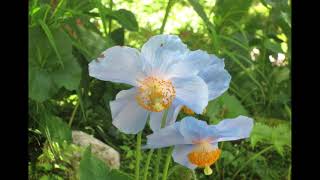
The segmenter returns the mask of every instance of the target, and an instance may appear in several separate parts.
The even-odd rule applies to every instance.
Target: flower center
[[[221,150],[212,146],[211,144],[206,142],[202,142],[202,143],[197,144],[188,155],[188,158],[191,163],[199,167],[205,168],[204,171],[204,172],[206,175],[210,175],[212,172],[210,166],[216,162],[220,156],[221,152]]]
[[[168,108],[172,103],[175,97],[175,90],[170,80],[163,80],[158,78],[152,77],[148,77],[146,78],[140,82],[140,85],[138,89],[138,93],[136,97],[136,99],[139,105],[146,109],[150,111],[156,112],[160,112]]]

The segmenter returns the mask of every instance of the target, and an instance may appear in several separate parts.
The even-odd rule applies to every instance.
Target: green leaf
[[[71,57],[65,59],[65,60],[68,59],[68,61],[64,63],[64,67],[63,69],[61,68],[51,73],[52,77],[54,81],[59,87],[63,86],[67,89],[70,90],[74,90],[78,89],[80,83],[81,77],[81,67],[73,56],[69,56]]]
[[[130,11],[124,9],[120,9],[116,11],[113,11],[111,15],[120,23],[122,27],[131,31],[138,31],[139,27],[138,28],[138,23],[136,19],[134,14]]]
[[[284,147],[287,146],[291,146],[291,132],[290,127],[286,124],[281,124],[279,125],[273,129],[272,136],[272,141],[275,147],[275,148],[280,155],[283,155],[284,151]]]
[[[70,127],[68,126],[66,122],[65,122],[59,117],[49,114],[45,114],[44,117],[43,122],[40,127],[42,132],[46,132],[47,129],[48,131],[52,141],[57,142],[61,144],[65,141],[69,143],[73,142],[72,141],[72,135]]]
[[[290,69],[286,67],[280,69],[276,69],[275,68],[274,73],[273,75],[277,83],[281,83],[281,82],[289,80],[290,74]]]
[[[82,158],[80,162],[80,180],[93,180],[91,179],[100,180],[106,180],[108,176],[107,175],[109,171],[107,167],[104,162],[95,157],[91,154],[91,147],[88,147],[84,152],[82,156]]]
[[[282,47],[281,49],[281,44],[276,42],[272,39],[266,39],[264,42],[264,47],[270,50],[275,53],[278,53],[283,52]]]
[[[250,139],[252,147],[256,147],[254,146],[259,142],[265,142],[270,143],[272,138],[272,128],[269,126],[265,124],[258,122],[257,121],[254,125],[253,129],[250,136]]]
[[[199,0],[188,0],[190,4],[191,4],[193,8],[200,17],[204,22],[208,29],[211,34],[211,38],[213,39],[213,43],[214,47],[215,50],[219,48],[216,47],[219,47],[219,37],[216,31],[214,26],[210,21],[205,12],[204,9],[198,1]]]
[[[37,68],[30,67],[29,70],[29,78],[28,76],[29,82],[29,98],[39,102],[42,102],[48,99],[57,92],[58,88],[56,86],[53,82],[52,79],[49,74],[43,70],[41,70]]]
[[[121,171],[114,169],[113,169],[109,172],[108,177],[108,179],[113,180],[132,180],[133,178],[127,174]]]
[[[250,6],[251,6],[252,0],[244,0],[240,1],[228,0],[217,0],[216,4],[215,5],[215,16],[220,17],[223,19],[223,25],[231,25],[233,20],[235,22],[236,22],[240,21],[243,16],[247,13]]]
[[[234,96],[227,93],[225,93],[216,99],[209,102],[207,107],[206,110],[206,114],[210,119],[210,123],[216,124],[217,123],[221,120],[227,118],[234,118],[239,116],[240,115],[248,115],[247,111],[238,99]]]
[[[118,45],[123,46],[124,44],[124,39],[125,41],[124,34],[124,28],[119,28],[111,32],[111,37],[114,42]]]
[[[78,26],[77,28],[78,32],[78,44],[82,46],[82,47],[86,49],[86,51],[90,52],[89,57],[87,60],[89,62],[100,55],[103,51],[110,47],[114,45],[114,42],[108,37],[103,37],[99,34],[82,26]]]
[[[94,156],[91,152],[91,147],[88,147],[84,152],[82,158],[80,162],[80,180],[93,180],[91,179],[98,180],[131,180],[134,178],[132,178],[126,174],[118,170],[112,169],[110,170],[103,161]]]
[[[59,61],[62,67],[63,67],[63,64],[61,56],[60,57],[60,52],[59,52],[53,36],[50,29],[49,28],[45,22],[41,20],[38,21],[45,33],[46,34],[50,44],[54,50]]]

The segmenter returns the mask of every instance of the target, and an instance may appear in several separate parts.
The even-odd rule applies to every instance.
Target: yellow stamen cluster
[[[183,106],[182,109],[183,112],[188,115],[194,115],[194,112],[186,106]]]
[[[138,89],[138,93],[136,97],[136,99],[139,105],[146,109],[150,111],[156,112],[160,112],[168,108],[172,103],[175,97],[175,90],[170,80],[165,80],[154,77],[148,77],[141,81],[140,80],[140,85]]]
[[[210,175],[212,172],[210,166],[216,162],[220,156],[221,152],[221,150],[212,146],[211,144],[206,142],[202,142],[202,143],[197,144],[193,150],[188,154],[188,158],[191,163],[199,167],[204,168],[204,172],[206,175]]]

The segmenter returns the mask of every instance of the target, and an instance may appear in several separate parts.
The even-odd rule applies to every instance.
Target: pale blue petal
[[[137,93],[137,88],[133,87],[133,88],[126,90],[122,90],[119,92],[118,93],[116,96],[116,99],[119,99],[126,98],[126,99],[135,97]]]
[[[168,126],[174,123],[175,122],[178,115],[182,107],[182,105],[179,105],[175,103],[173,103],[168,110],[168,112],[166,120],[166,126]],[[150,116],[150,126],[153,131],[156,131],[160,129],[161,125],[162,117],[164,113],[163,111],[161,112],[152,112]]]
[[[111,48],[110,48],[103,52],[101,56],[95,60],[91,61],[89,64],[89,75],[98,79],[106,81],[110,81],[120,83],[124,83],[129,84],[135,86],[137,85],[137,79],[145,77],[143,70],[143,61],[141,60],[139,51],[133,48],[116,46]]]
[[[209,96],[209,100],[212,100],[223,94],[229,87],[231,79],[231,78],[230,74],[226,71],[220,63],[218,64],[211,65],[199,72],[201,73],[197,74],[206,82],[208,86]]]
[[[135,89],[129,89],[131,90],[126,90],[126,92],[122,92],[115,101],[111,101],[110,103],[110,107],[113,121],[112,122],[114,126],[118,128],[121,132],[128,134],[135,134],[142,130],[145,126],[148,112],[144,109],[140,107],[137,103],[135,99],[135,96],[130,96],[130,94],[134,94]]]
[[[180,52],[180,54],[185,54],[188,50],[187,46],[183,43],[179,37],[175,35],[157,35],[152,37],[142,46],[141,53],[146,59],[147,61],[152,62],[149,64],[154,64],[157,59],[157,57],[161,56],[164,51]]]
[[[127,103],[132,100],[135,96],[137,92],[137,89],[135,88],[130,88],[132,89],[124,90],[120,91],[116,96],[116,100],[110,102],[110,106],[112,117],[116,117],[123,108],[124,104]]]
[[[197,166],[192,164],[189,160],[188,157],[188,155],[192,150],[194,146],[195,145],[176,145],[174,148],[172,156],[175,162],[181,164],[181,165],[186,167],[192,170],[196,168]]]
[[[209,140],[213,137],[216,137],[218,132],[214,127],[209,127],[205,121],[202,121],[190,116],[189,116],[182,119],[180,125],[180,129],[179,127],[180,132],[183,136],[184,137],[186,142],[195,143],[196,143],[203,140]]]
[[[174,64],[170,67],[168,69],[166,73],[169,78],[174,77],[182,77],[188,75],[197,75],[199,72],[207,67],[212,64],[216,64],[218,60],[216,58],[212,58],[209,54],[204,51],[200,50],[195,50],[197,51],[192,51],[188,52],[183,58],[183,61],[179,61],[178,63]]]
[[[186,143],[183,136],[180,134],[179,130],[180,122],[176,122],[176,123],[154,132],[153,134],[147,136],[147,145],[143,148],[159,148],[171,146],[181,144],[186,144]]]
[[[215,125],[211,125],[210,127],[215,129],[217,130],[219,135],[214,141],[215,142],[228,141],[242,139],[247,138],[249,137],[253,127],[253,119],[245,116],[238,116],[237,118],[231,119],[226,119],[220,122],[219,124]]]
[[[196,76],[187,76],[189,77],[173,78],[171,80],[172,82],[176,92],[176,99],[184,105],[191,109],[198,114],[201,114],[208,103],[208,87],[204,81],[200,77]]]
[[[174,35],[157,35],[152,37],[142,46],[141,53],[145,60],[147,62],[151,65],[152,73],[155,74],[164,74],[165,71],[166,73],[166,69],[177,62],[182,59],[183,55],[189,51],[186,45],[182,42],[178,36]]]

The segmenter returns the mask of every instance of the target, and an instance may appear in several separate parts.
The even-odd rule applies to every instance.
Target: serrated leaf
[[[71,129],[70,128],[66,122],[65,122],[59,117],[49,114],[45,114],[43,117],[43,119],[40,127],[41,131],[45,133],[48,129],[50,137],[52,141],[57,142],[61,144],[65,141],[69,143],[71,143],[72,139]]]
[[[88,147],[84,152],[82,158],[80,162],[80,180],[93,180],[91,179],[98,180],[132,180],[133,178],[126,174],[118,170],[114,169],[109,169],[103,161],[94,156],[91,152],[91,147]]]
[[[122,27],[131,31],[138,31],[139,27],[138,28],[138,23],[136,19],[134,14],[130,11],[124,9],[120,9],[116,11],[113,11],[112,13],[112,17],[113,17],[120,23]]]
[[[109,171],[107,166],[106,166],[104,162],[95,157],[91,154],[91,147],[88,147],[84,152],[82,156],[82,158],[80,162],[80,180],[93,180],[91,179],[100,180],[105,180],[109,177],[107,175]]]
[[[283,150],[285,145],[291,146],[291,131],[289,127],[285,124],[281,124],[279,125],[273,129],[272,137],[272,141],[275,147],[279,154],[283,155]]]
[[[64,63],[64,68],[61,68],[56,71],[52,72],[51,74],[55,83],[60,87],[64,86],[66,89],[71,90],[77,90],[80,83],[81,77],[81,70],[80,66],[76,61],[76,59],[72,56],[70,56],[67,61],[67,62]]]
[[[29,92],[28,90],[29,95],[27,96],[32,99],[39,102],[42,102],[48,99],[57,92],[58,88],[56,86],[53,82],[51,77],[49,76],[51,75],[43,70],[31,67],[29,69],[29,78],[28,76],[29,82]]]
[[[255,123],[252,131],[250,137],[251,146],[254,147],[259,142],[269,142],[270,144],[272,137],[272,128],[267,125],[266,125],[262,123],[259,122]]]

